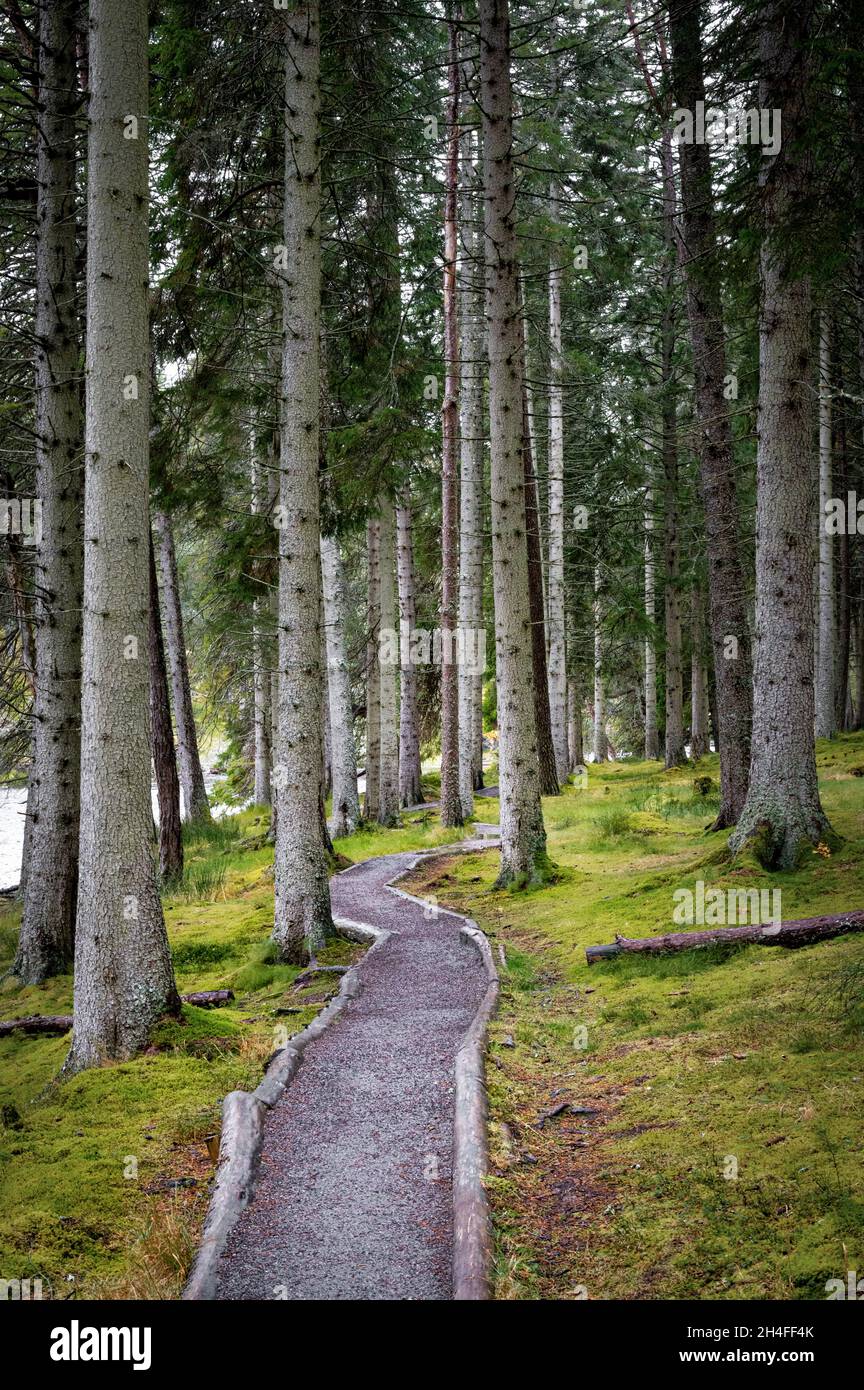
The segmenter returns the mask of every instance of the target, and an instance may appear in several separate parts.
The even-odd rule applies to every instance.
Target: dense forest
[[[864,1218],[859,1156],[864,1030],[864,532],[864,8],[848,0],[482,0],[153,0],[3,0],[0,4],[0,482],[0,1017],[0,1282],[9,1297],[57,1299],[826,1299],[857,1296]]]

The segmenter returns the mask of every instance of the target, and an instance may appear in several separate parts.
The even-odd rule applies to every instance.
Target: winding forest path
[[[388,885],[419,859],[415,851],[369,859],[333,877],[330,888],[334,915],[368,923],[392,934],[358,964],[361,990],[307,1051],[295,1078],[268,1116],[254,1198],[234,1227],[220,1262],[216,1297],[221,1299],[360,1300],[448,1300],[452,1291],[452,1170],[455,1057],[484,994],[486,981],[478,953],[459,936],[466,919],[454,913],[431,909]],[[460,845],[489,847],[489,839]]]

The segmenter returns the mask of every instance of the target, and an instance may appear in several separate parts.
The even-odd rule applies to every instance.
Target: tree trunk
[[[709,609],[720,731],[719,739],[721,803],[715,829],[734,824],[744,804],[748,785],[752,712],[752,666],[743,574],[738,552],[740,521],[731,426],[727,398],[727,375],[720,276],[709,143],[679,144],[683,233],[683,262],[694,365],[697,414],[700,436],[697,450],[706,529],[709,582]],[[688,0],[673,0],[670,9],[673,84],[678,105],[690,111],[705,98],[699,7]]]
[[[708,704],[710,720],[710,728],[715,751],[719,746],[719,717],[717,709],[716,682],[713,669],[709,667],[708,676]]]
[[[253,797],[256,805],[271,805],[271,773],[272,769],[270,736],[271,716],[270,699],[271,693],[269,645],[263,619],[268,611],[268,598],[264,585],[253,601],[252,656],[253,660],[254,742],[254,784]],[[261,478],[261,471],[256,458],[256,445],[253,437],[251,470],[252,478],[252,510],[254,515],[262,515],[267,511],[266,480]]]
[[[608,740],[606,732],[606,714],[604,680],[604,659],[602,621],[601,586],[601,574],[600,567],[596,565],[594,573],[594,600],[593,609],[594,631],[594,700],[593,723],[593,754],[595,762],[605,762],[608,758]]]
[[[677,449],[668,436],[664,450],[665,498],[665,682],[666,687],[665,732],[665,767],[670,768],[686,763],[683,721],[683,688],[682,643],[679,580],[680,570],[678,536],[678,480]],[[664,434],[674,429],[671,417],[664,422]]]
[[[264,608],[264,602],[259,597],[254,601],[253,618],[253,676],[254,698],[254,785],[253,798],[256,805],[270,805],[271,797],[270,699],[271,691],[270,671],[267,659],[267,643],[262,629],[260,616]]]
[[[663,291],[664,303],[661,328],[662,430],[662,452],[664,484],[665,637],[665,678],[666,696],[665,765],[668,769],[686,762],[684,739],[679,526],[678,461],[676,410],[676,385],[674,369],[675,325],[674,295],[676,256],[675,212],[676,195],[670,130],[663,130],[662,145],[664,232],[666,251]]]
[[[852,575],[850,537],[845,528],[837,538],[838,555],[835,569],[837,616],[835,681],[835,728],[848,732],[854,727],[854,714],[852,710],[849,686],[852,625]],[[846,497],[850,486],[849,460],[847,450],[847,438],[844,384],[841,373],[841,365],[838,361],[838,393],[841,404],[834,417],[835,450],[835,496]]]
[[[571,773],[582,767],[584,763],[581,693],[579,675],[573,670],[568,681],[568,745]]]
[[[857,382],[860,395],[859,429],[864,434],[864,232],[859,232],[857,239],[856,289],[857,293]],[[859,587],[856,599],[856,685],[855,730],[864,729],[864,569],[859,563]],[[858,148],[860,154],[861,136],[864,132],[864,92],[859,88],[859,105],[854,127],[858,137]],[[859,164],[859,191],[864,197],[864,160]]]
[[[274,775],[275,770],[279,763],[279,688],[278,647],[279,609],[278,586],[271,591],[269,603],[273,627],[277,635],[277,645],[276,658],[270,676],[270,712],[271,783],[270,798],[271,809],[269,838],[274,845],[278,826],[279,810],[279,787]]]
[[[813,5],[770,0],[762,14],[760,108],[783,109],[783,152],[761,160],[761,240],[760,389],[757,422],[757,505],[756,644],[752,762],[748,798],[729,845],[736,851],[751,841],[765,868],[792,868],[807,845],[819,842],[830,829],[819,799],[814,740],[813,644],[811,638],[813,559],[812,520],[816,505],[811,468],[810,281],[797,272],[790,258],[788,223],[807,199],[812,175],[812,154],[808,152],[806,117],[809,88],[809,38]]]
[[[457,205],[459,150],[459,63],[456,22],[449,20],[448,87],[448,138],[445,183],[443,316],[444,320],[445,383],[442,411],[442,591],[440,617],[442,662],[441,677],[441,778],[440,813],[442,825],[452,827],[464,823],[459,781],[459,706],[457,654],[455,648],[458,602],[458,489],[459,361],[458,308],[456,276],[457,262]]]
[[[819,324],[819,485],[818,594],[818,659],[815,688],[815,730],[817,738],[832,738],[836,732],[835,715],[835,607],[834,538],[826,526],[826,505],[833,494],[832,377],[832,332],[828,316],[822,312]]]
[[[367,653],[366,676],[366,760],[364,810],[364,819],[377,821],[379,806],[380,768],[380,682],[379,639],[381,627],[380,616],[380,550],[381,528],[378,518],[371,518],[367,524]]]
[[[319,626],[322,681],[322,727],[319,811],[322,843],[329,862],[333,860],[334,849],[326,814],[326,803],[332,787],[331,735],[327,662],[326,630],[323,597],[323,578],[321,572],[320,549],[320,534],[318,555],[319,577],[319,592],[321,599],[319,613]],[[322,431],[324,417],[322,414]]]
[[[709,751],[708,720],[708,675],[706,658],[703,604],[703,595],[695,587],[692,594],[691,637],[692,648],[691,659],[691,742],[690,755],[692,760],[698,760]]]
[[[523,441],[526,525],[535,719],[537,738],[541,795],[556,795],[560,793],[550,711],[550,688],[547,664],[546,629],[544,610],[543,573],[538,495],[529,421],[528,398],[523,378]]]
[[[395,507],[389,496],[382,496],[380,503],[380,633],[387,638],[379,652],[380,750],[380,774],[377,822],[388,827],[399,824],[399,726],[397,676],[399,662],[396,582]]]
[[[159,593],[152,533],[148,538],[150,581],[149,650],[150,682],[150,710],[152,749],[159,808],[159,832],[160,874],[163,885],[179,878],[183,871],[183,847],[180,808],[180,789],[171,718],[170,701],[159,602]]]
[[[548,632],[549,640],[548,673],[551,728],[558,781],[564,781],[570,771],[567,741],[567,672],[565,626],[564,549],[564,442],[561,315],[561,269],[559,248],[554,244],[549,272],[548,291],[550,358],[548,465]],[[553,218],[557,208],[557,186],[553,183],[550,188],[550,202]]]
[[[646,490],[644,518],[644,595],[646,624],[648,628],[644,650],[645,678],[645,710],[644,755],[647,760],[657,760],[660,754],[657,718],[656,661],[656,641],[655,566],[653,544],[654,519],[653,510],[653,490],[649,485]]]
[[[74,951],[78,861],[80,748],[81,607],[83,560],[81,518],[82,420],[78,394],[79,334],[76,307],[75,123],[79,96],[75,62],[76,2],[59,0],[40,9],[38,185],[36,232],[36,447],[37,493],[42,505],[42,538],[35,550],[35,673],[32,752],[25,831],[26,865],[22,865],[23,916],[13,973],[28,985],[71,968]],[[30,632],[24,609],[22,639]]]
[[[476,197],[477,172],[473,160],[473,137],[470,130],[465,138],[460,226],[462,249],[460,280],[461,331],[460,380],[460,474],[459,624],[464,640],[479,656],[481,635],[485,662],[485,628],[483,624],[483,385],[484,321],[481,248]],[[483,671],[477,669],[479,663],[462,660],[458,673],[459,783],[463,820],[474,814],[474,790],[482,785],[482,699]]]
[[[148,618],[150,602],[148,464],[150,382],[148,307],[148,15],[145,0],[132,0],[120,10],[112,0],[91,0],[89,37],[88,210],[85,533],[82,690],[81,801],[88,811],[81,821],[73,1042],[65,1066],[67,1073],[133,1054],[145,1045],[159,1016],[180,1009],[151,850],[152,819],[149,723]]]
[[[399,760],[399,800],[402,807],[415,806],[423,801],[421,771],[416,668],[411,658],[411,644],[416,628],[416,607],[412,520],[409,489],[405,487],[397,507],[397,567],[399,614],[400,685]]]
[[[160,563],[164,599],[165,629],[174,703],[181,784],[183,792],[185,818],[191,822],[210,820],[209,804],[200,759],[192,702],[172,523],[168,513],[157,511],[152,519],[159,539]]]
[[[507,0],[479,0],[481,99],[484,153],[485,237],[490,410],[492,527],[499,730],[501,847],[499,886],[528,882],[542,875],[546,862],[546,840],[540,799],[537,736],[535,727],[522,439],[521,324],[515,224],[509,15]]]
[[[360,816],[353,720],[353,704],[345,635],[346,598],[344,573],[338,541],[332,537],[322,537],[320,545],[325,620],[331,741],[332,797],[331,835],[334,839],[352,834],[359,824]]]
[[[269,731],[271,775],[270,784],[270,801],[271,809],[269,838],[273,844],[278,826],[278,787],[273,777],[273,771],[279,762],[279,677],[278,654],[279,606],[278,578],[270,587],[267,599],[271,630],[276,636],[271,648],[270,690],[269,705],[270,714]],[[279,502],[280,475],[279,471],[280,437],[277,413],[277,423],[268,442],[267,457],[267,488],[268,510],[272,516]],[[273,356],[276,379],[281,371],[281,332],[275,345],[268,351],[268,362]],[[278,309],[281,315],[281,302]],[[275,570],[278,576],[278,563]]]
[[[315,955],[332,933],[322,785],[324,681],[322,663],[319,491],[321,262],[320,255],[320,29],[318,4],[311,0],[285,14],[285,164],[283,240],[290,277],[283,278],[283,345],[280,411],[279,576],[279,760],[276,774],[282,811],[278,818],[275,848],[275,915],[273,935],[280,959],[297,965]]]

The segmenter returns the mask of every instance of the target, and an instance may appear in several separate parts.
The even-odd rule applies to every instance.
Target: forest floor
[[[860,1119],[864,1086],[864,937],[851,936],[794,952],[759,947],[585,965],[584,946],[672,929],[673,890],[694,885],[781,888],[784,919],[860,907],[864,897],[864,737],[857,734],[819,747],[824,806],[844,842],[833,854],[812,853],[797,871],[768,878],[751,860],[728,861],[724,837],[705,833],[717,800],[694,791],[694,777],[717,777],[716,758],[666,774],[658,764],[628,763],[589,769],[587,786],[544,801],[551,857],[559,867],[559,881],[530,893],[494,894],[495,851],[422,865],[406,887],[474,917],[506,955],[501,1007],[492,1027],[489,1063],[493,1164],[488,1184],[495,1218],[498,1298],[825,1298],[825,1281],[864,1266],[864,1201],[860,1173]],[[272,923],[272,855],[263,814],[252,809],[188,839],[185,880],[164,902],[180,990],[232,987],[233,1006],[211,1011],[184,1006],[182,1022],[165,1024],[147,1055],[54,1084],[68,1039],[12,1036],[0,1043],[0,1278],[43,1278],[45,1296],[175,1298],[182,1287],[205,1213],[222,1096],[236,1086],[254,1087],[273,1048],[312,1018],[335,984],[293,990],[296,969],[274,963],[268,939]],[[419,812],[394,831],[366,829],[338,845],[345,862],[446,843],[461,836],[441,830],[435,812]],[[0,987],[0,1016],[71,1011],[71,977],[22,991],[11,978]],[[18,909],[0,911],[0,975],[14,954]],[[363,949],[341,942],[328,953],[331,963],[345,963]],[[483,800],[477,817],[495,821],[497,803]]]

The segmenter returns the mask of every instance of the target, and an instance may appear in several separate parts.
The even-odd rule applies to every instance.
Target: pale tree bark
[[[270,725],[271,719],[270,703],[271,689],[270,672],[267,660],[267,645],[259,617],[264,608],[264,602],[259,597],[255,602],[253,618],[253,674],[254,696],[254,786],[253,797],[256,805],[269,805],[271,800],[271,771]]]
[[[36,490],[42,506],[42,538],[35,550],[34,598],[35,636],[33,651],[28,650],[30,626],[25,609],[19,609],[25,669],[32,660],[34,693],[32,754],[25,829],[26,863],[22,866],[23,916],[13,971],[25,984],[34,984],[72,967],[78,874],[81,623],[83,553],[80,515],[83,431],[77,383],[79,336],[76,307],[75,122],[78,99],[75,54],[77,4],[70,0],[40,6],[39,73],[38,198],[36,224]]]
[[[151,849],[152,821],[149,721],[148,618],[150,603],[148,469],[150,383],[148,313],[148,18],[146,0],[132,0],[120,10],[112,0],[91,0],[89,41],[88,210],[85,531],[82,688],[81,799],[88,812],[81,820],[73,1040],[64,1068],[67,1073],[133,1054],[145,1045],[159,1016],[180,1010]]]
[[[550,718],[558,781],[566,780],[569,767],[567,739],[567,675],[565,628],[564,549],[564,449],[561,311],[561,269],[556,246],[549,267],[548,294],[550,357],[548,470],[548,673]],[[553,183],[550,188],[550,204],[554,215],[557,209],[557,186]]]
[[[479,0],[481,105],[483,116],[485,235],[490,410],[492,526],[500,764],[501,867],[497,884],[523,883],[541,877],[546,863],[546,839],[540,799],[537,736],[535,727],[522,440],[521,321],[515,222],[509,15],[507,0]]]
[[[664,488],[665,641],[665,685],[666,689],[665,766],[669,768],[686,763],[683,717],[682,627],[681,620],[679,514],[679,479],[674,362],[675,326],[674,289],[677,257],[675,223],[676,193],[670,129],[665,127],[661,143],[663,182],[663,220],[666,251],[663,284],[663,307],[661,327],[662,431],[662,456]]]
[[[540,785],[541,795],[558,795],[560,791],[551,723],[542,558],[538,493],[528,407],[528,393],[523,381],[523,463],[525,483],[526,538],[527,548],[535,722],[537,734]]]
[[[159,601],[159,593],[152,533],[148,537],[150,586],[149,647],[151,740],[159,809],[159,838],[160,874],[163,885],[179,878],[183,871],[183,847],[180,808],[180,789],[171,718],[170,701]]]
[[[483,625],[483,377],[484,333],[481,237],[479,233],[473,139],[470,131],[464,138],[460,232],[461,245],[460,300],[461,310],[459,622],[460,630],[469,635],[473,651]],[[459,786],[463,820],[473,814],[474,790],[482,785],[482,674],[469,662],[460,663],[458,677]]]
[[[415,806],[423,801],[418,713],[417,672],[411,657],[411,646],[416,627],[416,603],[412,521],[410,491],[406,486],[401,495],[397,507],[397,569],[399,616],[400,674],[399,747],[399,802],[402,807]]]
[[[254,743],[254,801],[256,805],[271,805],[271,775],[272,771],[270,729],[271,723],[271,688],[268,634],[266,630],[265,617],[269,608],[267,591],[257,594],[253,602],[252,655],[253,659]],[[252,508],[253,515],[263,515],[267,509],[266,478],[262,478],[256,455],[256,443],[253,435],[251,455]]]
[[[674,428],[671,419],[666,421],[667,440],[664,449],[665,505],[664,519],[665,597],[665,673],[666,695],[665,763],[668,768],[686,763],[683,721],[683,684],[680,574],[677,447],[668,437]]]
[[[445,382],[442,410],[442,581],[440,618],[442,659],[441,680],[441,776],[440,815],[442,825],[451,827],[463,824],[463,812],[459,781],[459,706],[457,654],[455,648],[458,602],[458,506],[459,346],[457,280],[457,207],[459,152],[459,89],[460,71],[456,22],[449,20],[448,82],[448,140],[445,176],[443,312],[444,322]]]
[[[568,748],[570,761],[569,772],[572,773],[584,765],[584,754],[582,724],[582,706],[580,674],[572,668],[568,681]]]
[[[399,824],[399,727],[397,677],[399,660],[396,582],[395,509],[391,499],[384,494],[379,501],[380,528],[379,575],[380,633],[387,638],[379,650],[380,768],[378,807],[378,823],[387,826]]]
[[[321,795],[320,799],[324,845],[328,857],[332,857],[334,850],[328,822],[326,818],[326,803],[332,788],[332,737],[329,700],[329,686],[325,611],[323,599],[323,575],[321,570],[320,541],[319,535],[319,584],[321,596],[319,615],[319,631],[321,647],[322,693],[322,742]]]
[[[322,641],[322,669],[324,673],[325,689],[322,710],[322,795],[325,802],[331,790],[332,784],[332,740],[328,689],[327,688],[327,666],[326,627],[323,603],[322,604],[320,627]]]
[[[828,316],[824,312],[820,315],[819,332],[819,514],[818,567],[818,654],[815,688],[815,732],[817,738],[832,738],[836,732],[835,715],[835,605],[834,538],[826,527],[826,505],[833,494],[832,373],[832,333]]]
[[[278,582],[271,587],[268,597],[268,604],[272,629],[276,636],[275,644],[276,650],[270,674],[270,754],[271,766],[270,799],[271,810],[269,839],[275,844],[275,836],[278,825],[279,805],[279,789],[273,773],[279,762],[279,675],[278,652],[279,608]],[[268,476],[270,481],[269,494],[270,505],[274,510],[278,506],[279,488],[278,458],[279,454],[279,431],[274,431],[272,452],[267,455],[272,462]]]
[[[322,537],[320,545],[325,621],[331,741],[332,794],[331,835],[333,839],[352,834],[360,820],[356,755],[354,739],[352,692],[345,633],[346,599],[344,571],[338,541],[333,537]]]
[[[835,570],[837,609],[835,680],[835,728],[848,732],[854,728],[854,711],[851,704],[850,672],[852,626],[852,558],[848,531],[844,530],[837,538],[837,554]],[[846,497],[850,487],[849,460],[847,450],[847,427],[845,401],[845,384],[843,380],[841,363],[838,362],[837,392],[841,403],[834,416],[834,496]]]
[[[792,263],[789,228],[811,191],[812,159],[807,138],[807,111],[810,98],[809,43],[813,12],[812,0],[769,0],[762,13],[759,107],[783,111],[783,143],[779,154],[761,158],[760,198],[762,220],[760,338],[760,387],[757,420],[757,526],[754,715],[750,784],[746,804],[729,844],[734,851],[751,842],[765,868],[789,868],[797,863],[800,853],[831,831],[819,800],[814,741],[813,647],[811,637],[813,554],[812,521],[816,505],[811,459],[810,324],[811,290],[808,278]]]
[[[380,611],[380,550],[381,530],[380,521],[373,517],[367,522],[367,641],[366,664],[366,739],[364,819],[377,821],[379,809],[380,775],[380,665],[379,661]]]
[[[594,635],[594,701],[593,724],[593,754],[595,762],[607,761],[609,752],[606,728],[606,708],[604,678],[604,648],[602,622],[603,618],[601,591],[602,586],[601,571],[599,565],[594,569],[594,590],[593,613]]]
[[[859,410],[859,429],[864,435],[864,232],[859,232],[856,240],[857,338],[857,384],[860,395]],[[856,596],[856,689],[854,726],[856,730],[864,729],[864,571],[859,571],[859,590]],[[859,84],[854,126],[860,152],[864,131],[864,91]],[[859,163],[858,180],[859,193],[864,198],[864,160]],[[864,33],[864,23],[859,22],[859,33]]]
[[[656,605],[655,582],[653,490],[649,485],[646,489],[644,511],[644,601],[647,630],[644,647],[645,706],[644,755],[647,760],[657,760],[660,754],[657,715],[656,661]]]
[[[691,598],[692,606],[691,621],[691,720],[690,756],[694,761],[704,756],[709,750],[708,717],[708,675],[705,645],[705,627],[702,592],[694,588]]]
[[[483,680],[482,673],[478,679],[478,688],[474,743],[475,752],[474,761],[474,790],[481,790],[484,786],[483,760],[484,748],[483,715]],[[482,623],[482,616],[481,623],[484,627],[484,643],[485,641],[485,627]]]
[[[165,632],[176,722],[179,769],[183,794],[185,818],[191,822],[210,820],[210,810],[200,758],[190,684],[173,528],[169,515],[163,511],[156,511],[153,518],[154,528],[159,539],[159,554],[164,602]]]
[[[270,707],[271,711],[270,732],[271,764],[270,801],[271,806],[269,840],[275,844],[275,836],[278,825],[279,807],[279,789],[274,773],[279,763],[279,676],[277,652],[270,678]],[[278,635],[278,588],[270,596],[270,609],[274,629]]]
[[[683,234],[682,259],[693,353],[699,439],[697,449],[706,528],[710,625],[718,704],[721,801],[715,829],[735,824],[744,802],[748,785],[752,712],[752,667],[743,573],[739,555],[740,520],[731,425],[727,395],[727,371],[710,146],[706,142],[679,145]],[[705,97],[699,6],[688,0],[673,0],[670,9],[673,84],[678,105],[692,111]]]
[[[275,914],[273,936],[281,960],[299,964],[314,956],[332,934],[326,831],[322,793],[324,676],[322,665],[319,487],[321,263],[320,248],[320,105],[320,28],[318,3],[296,5],[284,16],[285,76],[285,163],[283,241],[289,273],[282,279],[283,343],[280,413],[279,570],[279,759],[275,774],[281,806],[275,840]]]
[[[267,354],[268,370],[268,382],[273,384],[275,422],[267,435],[264,488],[268,515],[274,516],[279,503],[280,474],[279,469],[280,441],[278,399],[278,384],[281,372],[282,335],[281,330],[281,289],[277,296],[271,298],[271,331]],[[271,808],[269,838],[274,845],[278,819],[278,788],[273,777],[273,770],[279,762],[279,729],[278,608],[278,579],[270,583],[266,597],[271,637],[267,649],[269,672],[269,698],[263,697],[269,712],[268,726],[270,759],[270,778],[269,803]],[[278,562],[274,567],[274,573],[278,575]]]

